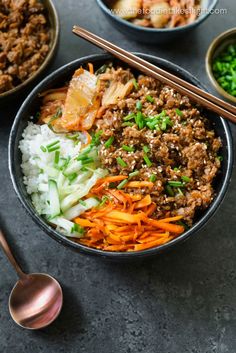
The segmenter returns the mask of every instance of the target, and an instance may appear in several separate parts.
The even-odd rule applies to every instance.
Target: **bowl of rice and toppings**
[[[194,234],[208,221],[223,199],[229,182],[232,169],[232,141],[227,123],[213,113],[205,111],[171,88],[152,78],[135,71],[108,55],[95,55],[72,62],[56,71],[38,85],[22,105],[12,128],[9,144],[10,171],[15,190],[26,209],[41,228],[58,241],[80,252],[114,258],[153,255],[163,251]],[[187,72],[165,60],[145,55],[140,56],[198,85],[197,81]]]
[[[97,0],[97,4],[111,23],[115,27],[133,40],[150,43],[164,43],[168,41],[173,40],[188,33],[190,31],[196,28],[201,24],[213,13],[218,1],[219,0]]]

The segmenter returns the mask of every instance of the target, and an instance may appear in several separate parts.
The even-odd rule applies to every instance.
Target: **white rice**
[[[73,140],[68,139],[65,134],[55,134],[46,124],[42,125],[37,125],[31,122],[29,122],[22,135],[22,139],[20,142],[19,147],[22,153],[22,162],[21,166],[24,175],[23,179],[27,192],[31,195],[33,204],[36,210],[39,214],[43,214],[48,208],[47,197],[48,199],[48,181],[50,177],[50,173],[47,169],[49,166],[53,167],[54,163],[55,153],[43,152],[40,147],[45,146],[58,140],[60,141],[60,157],[66,158],[70,157],[71,158],[75,157],[79,152],[81,148],[81,142],[75,144]]]

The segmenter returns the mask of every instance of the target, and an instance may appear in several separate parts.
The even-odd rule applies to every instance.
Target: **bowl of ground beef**
[[[3,0],[0,4],[0,102],[1,102],[21,91],[41,74],[51,61],[56,51],[59,37],[59,22],[56,10],[51,0],[21,0],[17,1],[7,0]]]
[[[19,199],[32,218],[44,232],[61,244],[80,253],[112,259],[120,261],[158,255],[195,235],[212,217],[221,204],[229,186],[233,164],[233,147],[231,133],[227,122],[215,113],[206,110],[192,102],[187,96],[183,96],[171,88],[152,78],[143,75],[107,54],[98,54],[76,60],[58,69],[42,81],[29,95],[18,112],[11,131],[9,142],[9,163],[12,182]],[[26,188],[26,180],[21,168],[23,155],[19,147],[22,136],[32,116],[36,118],[42,104],[42,96],[56,88],[58,99],[56,103],[60,104],[62,95],[76,70],[81,67],[86,68],[93,63],[94,73],[100,81],[98,88],[104,99],[112,97],[103,93],[112,86],[110,80],[117,79],[119,83],[131,82],[135,86],[127,92],[127,97],[121,99],[115,104],[108,104],[105,110],[99,108],[99,115],[95,120],[95,135],[99,132],[98,144],[100,164],[108,170],[110,175],[132,174],[132,180],[152,182],[151,198],[156,205],[151,217],[161,219],[167,216],[182,216],[181,227],[185,228],[182,233],[164,244],[140,251],[114,251],[109,247],[103,248],[101,243],[93,244],[82,239],[71,239],[50,224],[36,212]],[[137,55],[199,87],[203,87],[193,75],[166,60],[144,54]],[[138,192],[145,196],[146,189],[135,190],[135,183],[126,183],[126,192],[135,197]],[[156,113],[161,122],[152,126],[153,119],[147,117]],[[117,186],[109,185],[108,190],[114,190]],[[112,137],[113,144],[108,143]],[[143,119],[136,119],[142,115]],[[165,111],[165,116],[160,111]],[[139,173],[133,171],[138,169]],[[64,107],[62,102],[62,112]]]

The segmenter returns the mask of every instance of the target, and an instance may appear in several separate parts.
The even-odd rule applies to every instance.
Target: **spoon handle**
[[[20,279],[25,279],[27,275],[23,272],[18,264],[15,259],[9,246],[3,233],[1,229],[0,230],[0,244],[2,248],[9,260],[12,265],[16,271]]]

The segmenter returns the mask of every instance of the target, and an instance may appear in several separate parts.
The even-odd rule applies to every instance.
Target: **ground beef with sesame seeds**
[[[35,73],[45,59],[49,51],[50,34],[43,4],[37,0],[2,0],[0,3],[0,84],[0,93],[3,93],[19,85]]]
[[[221,163],[218,155],[221,147],[221,140],[217,137],[209,121],[203,115],[199,107],[191,103],[188,97],[182,96],[171,88],[152,78],[142,75],[135,79],[130,70],[116,69],[109,67],[105,73],[101,75],[100,91],[101,97],[115,75],[116,79],[125,84],[131,79],[136,81],[133,90],[123,98],[119,99],[117,103],[103,107],[103,113],[96,121],[96,129],[102,131],[101,139],[100,156],[102,166],[108,169],[111,175],[123,174],[128,175],[136,170],[140,172],[131,180],[144,181],[154,180],[152,190],[145,188],[139,189],[131,188],[124,190],[132,194],[140,193],[144,194],[149,193],[157,206],[155,217],[164,217],[167,213],[173,216],[182,214],[185,222],[191,227],[196,211],[206,209],[214,199],[213,181],[219,170]],[[110,137],[114,138],[112,143],[108,148],[104,145]],[[116,158],[121,158],[124,163],[119,164]],[[127,146],[132,149],[127,152]]]

